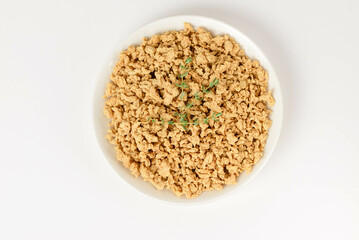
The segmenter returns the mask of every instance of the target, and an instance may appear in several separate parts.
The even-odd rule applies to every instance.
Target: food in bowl
[[[249,173],[254,165],[261,159],[271,123],[269,106],[273,106],[275,102],[271,93],[268,89],[268,73],[257,60],[250,59],[236,41],[228,35],[212,36],[210,32],[200,27],[196,29],[186,22],[182,31],[170,31],[144,39],[140,46],[130,46],[120,54],[119,59],[114,68],[104,96],[105,100],[104,114],[110,121],[106,137],[116,150],[116,157],[136,177],[140,176],[160,190],[169,188],[178,196],[184,195],[188,198],[195,198],[205,191],[219,190],[225,185],[235,183],[238,176],[244,172]]]

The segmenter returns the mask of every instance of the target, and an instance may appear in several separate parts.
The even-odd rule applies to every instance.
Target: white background
[[[168,1],[153,0],[149,1],[24,1],[0,1],[0,239],[228,239],[316,239],[359,239],[359,17],[359,1],[287,1],[283,0],[263,1],[196,1],[192,0]],[[178,14],[196,14],[216,18],[231,24],[250,37],[266,54],[276,70],[283,89],[285,114],[281,139],[271,159],[259,175],[239,191],[220,201],[205,205],[186,207],[172,206],[144,196],[124,183],[108,164],[96,143],[91,127],[90,111],[93,87],[102,64],[109,53],[124,37],[144,24],[157,19]]]

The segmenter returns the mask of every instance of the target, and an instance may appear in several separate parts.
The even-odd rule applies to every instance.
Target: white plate
[[[263,167],[269,159],[277,143],[281,130],[283,111],[283,105],[280,85],[274,70],[268,60],[260,49],[247,37],[239,31],[227,24],[217,20],[205,17],[197,16],[176,16],[162,19],[161,19],[146,25],[131,34],[120,43],[116,47],[106,61],[95,86],[93,104],[93,120],[95,133],[100,147],[108,161],[121,178],[130,185],[139,191],[151,197],[169,202],[187,204],[202,203],[221,198],[238,189],[250,180],[254,178]],[[157,190],[148,182],[146,182],[140,177],[136,179],[120,162],[116,160],[114,147],[105,139],[108,121],[103,114],[104,101],[102,97],[104,93],[107,82],[110,81],[109,77],[115,64],[118,60],[119,53],[131,45],[136,45],[141,43],[143,37],[148,37],[171,30],[181,30],[185,21],[196,27],[203,27],[210,31],[215,35],[222,34],[228,34],[236,40],[245,51],[250,58],[259,60],[260,64],[269,72],[269,89],[273,91],[273,95],[276,101],[271,118],[273,122],[270,129],[263,157],[253,168],[253,171],[249,174],[241,174],[237,180],[237,184],[225,186],[220,192],[216,190],[209,192],[205,192],[195,199],[189,199],[176,197],[170,190]]]

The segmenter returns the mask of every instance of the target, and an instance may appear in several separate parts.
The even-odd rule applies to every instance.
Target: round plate
[[[174,203],[192,204],[212,201],[221,198],[238,189],[250,180],[254,178],[263,167],[269,159],[277,143],[281,130],[283,111],[283,105],[280,85],[274,70],[267,58],[259,48],[246,36],[238,30],[223,22],[210,18],[199,16],[174,16],[155,21],[144,26],[131,34],[115,47],[111,54],[106,60],[95,86],[93,100],[93,119],[94,129],[99,145],[108,161],[113,168],[124,181],[139,191],[154,198]],[[276,101],[275,106],[271,108],[273,112],[270,116],[272,123],[262,159],[254,166],[252,172],[249,174],[242,173],[237,179],[237,184],[224,186],[220,191],[216,190],[202,193],[197,199],[188,199],[184,197],[179,198],[169,190],[158,190],[148,182],[146,182],[140,177],[136,179],[130,172],[130,170],[124,167],[116,158],[114,147],[105,138],[108,127],[109,120],[105,118],[103,113],[104,103],[103,96],[108,82],[114,66],[118,60],[119,53],[132,45],[137,45],[141,43],[143,37],[150,37],[153,35],[163,33],[170,30],[180,30],[184,28],[183,23],[186,22],[192,24],[195,28],[202,27],[210,31],[213,35],[228,34],[234,38],[240,45],[251,59],[257,59],[260,63],[269,73],[269,87]]]

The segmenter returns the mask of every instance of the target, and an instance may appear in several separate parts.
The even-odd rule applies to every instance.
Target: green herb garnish
[[[179,112],[174,113],[174,117],[176,121],[172,120],[165,122],[161,116],[157,124],[163,126],[167,123],[169,125],[178,125],[182,126],[185,131],[187,131],[189,125],[198,126],[201,121],[205,124],[209,124],[211,119],[215,122],[219,121],[219,117],[223,114],[221,113],[214,113],[210,118],[209,116],[203,119],[196,118],[192,120],[191,115],[189,111],[193,106],[193,102],[190,98],[189,101],[183,104],[183,106],[179,107]],[[180,71],[178,77],[181,83],[175,83],[175,85],[181,89],[179,96],[180,100],[182,100],[186,94],[185,89],[189,88],[189,84],[185,81],[185,77],[188,75],[190,66],[189,65],[192,61],[192,57],[189,57],[185,60],[184,65],[180,64]],[[202,86],[202,93],[210,93],[213,88],[219,84],[219,80],[216,76],[213,81],[211,81],[207,87]],[[194,99],[195,99],[200,101],[204,99],[199,96],[200,92],[198,91],[194,94]],[[156,123],[157,122],[156,118],[148,117],[147,123],[148,122]]]

